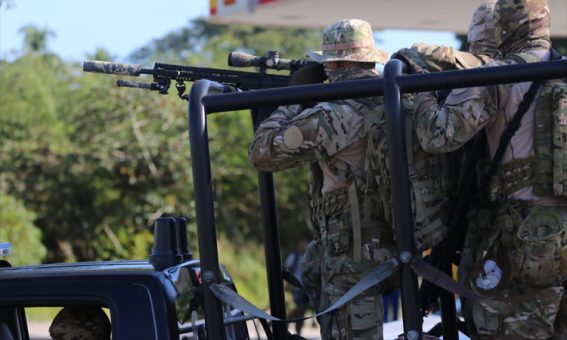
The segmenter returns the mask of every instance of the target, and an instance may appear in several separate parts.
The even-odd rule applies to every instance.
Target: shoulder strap
[[[533,81],[529,89],[524,95],[522,101],[519,105],[516,112],[500,138],[499,144],[488,170],[488,172],[483,176],[482,185],[482,190],[486,189],[490,183],[492,176],[495,174],[507,148],[512,138],[520,126],[523,117],[531,105],[542,81]]]

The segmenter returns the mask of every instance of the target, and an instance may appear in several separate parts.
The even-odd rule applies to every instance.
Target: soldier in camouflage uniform
[[[501,55],[495,39],[495,30],[493,22],[493,13],[496,0],[488,0],[481,3],[474,12],[470,23],[467,38],[468,52],[458,50],[450,46],[431,45],[422,43],[415,44],[409,49],[402,49],[393,56],[401,55],[403,60],[409,63],[408,69],[418,69],[425,68],[430,72],[464,69],[479,67],[486,64]],[[468,275],[474,263],[474,254],[477,250],[479,240],[483,238],[485,230],[484,223],[486,214],[484,210],[468,207],[469,212],[467,218],[468,228],[464,246],[461,252],[458,274],[459,282],[468,282]],[[463,178],[469,155],[477,146],[473,143],[457,151],[445,154],[449,157],[449,162],[455,169],[455,176],[459,180],[454,185],[455,189],[461,183],[474,180],[474,178]],[[472,319],[470,309],[470,303],[464,299],[461,299],[462,311],[466,321],[472,325]],[[444,101],[448,91],[440,91],[436,93],[438,102]],[[458,200],[453,195],[449,195],[454,200]],[[452,227],[461,227],[456,224]]]
[[[54,319],[49,329],[49,332],[53,340],[109,340],[111,335],[111,325],[106,315],[101,308],[93,306],[73,306],[63,308]]]
[[[311,168],[310,197],[311,220],[317,237],[308,247],[302,264],[303,272],[302,278],[306,292],[320,311],[336,301],[366,273],[376,266],[392,256],[394,247],[392,230],[385,222],[376,195],[376,183],[367,181],[366,165],[367,155],[367,131],[365,127],[370,117],[383,122],[382,98],[363,98],[361,99],[319,103],[309,109],[296,105],[279,108],[259,125],[249,152],[250,161],[256,168],[266,171],[276,171],[308,164]],[[367,22],[355,19],[339,21],[324,29],[322,51],[310,53],[310,58],[323,63],[330,82],[378,77],[374,63],[384,63],[387,59],[386,53],[376,49],[372,29]],[[329,315],[319,317],[322,339],[382,339],[382,301],[379,288],[375,287],[360,295],[347,305]]]
[[[260,125],[250,151],[250,159],[257,168],[273,171],[306,164],[311,166],[310,206],[312,223],[316,230],[316,238],[308,247],[302,264],[304,288],[318,310],[324,309],[337,300],[367,272],[394,254],[391,208],[390,175],[387,158],[388,150],[382,97],[321,103],[309,109],[297,106],[279,108],[272,116]],[[438,174],[447,174],[442,157],[432,157],[423,151],[415,135],[411,95],[403,95],[402,102],[406,119],[409,169],[415,227],[415,241],[419,251],[433,246],[444,237],[450,177]],[[362,20],[345,20],[329,26],[324,32],[322,52],[310,54],[311,58],[323,62],[330,82],[380,76],[374,68],[376,62],[385,62],[387,55],[375,49],[370,25]],[[382,339],[382,314],[381,286],[363,294],[333,315],[320,317],[323,339]],[[385,285],[392,285],[394,278]]]
[[[472,302],[472,315],[475,326],[471,337],[481,339],[530,339],[567,338],[564,287],[559,280],[567,271],[564,261],[567,256],[566,224],[567,220],[567,201],[562,190],[554,190],[562,184],[553,182],[557,171],[561,171],[560,157],[566,152],[561,145],[552,157],[549,151],[553,145],[553,117],[566,115],[565,99],[557,101],[556,94],[565,96],[565,92],[553,91],[552,82],[545,82],[538,91],[530,107],[522,118],[520,126],[507,146],[501,163],[489,184],[491,207],[491,223],[485,227],[486,233],[475,256],[475,267],[470,273],[469,287],[493,298]],[[459,148],[485,127],[491,156],[495,154],[501,137],[532,82],[521,83],[453,90],[441,106],[433,93],[421,93],[416,96],[417,133],[423,147],[430,152],[449,152]],[[549,8],[546,0],[497,0],[494,11],[494,24],[498,46],[503,56],[502,60],[490,62],[484,67],[549,60],[551,46],[549,36]]]

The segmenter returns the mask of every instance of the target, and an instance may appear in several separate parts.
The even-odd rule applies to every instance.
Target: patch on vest
[[[285,147],[291,150],[295,150],[299,148],[302,144],[304,139],[303,134],[300,128],[296,126],[291,126],[284,131],[283,136],[283,143]]]

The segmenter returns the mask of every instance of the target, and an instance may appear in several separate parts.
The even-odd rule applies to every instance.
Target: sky
[[[93,54],[97,48],[104,48],[119,61],[127,62],[127,56],[150,41],[164,36],[168,33],[186,26],[189,21],[200,16],[209,16],[209,0],[98,0],[94,1],[82,0],[0,0],[0,59],[12,60],[22,47],[24,35],[19,30],[29,24],[54,32],[54,36],[48,38],[47,46],[49,51],[54,52],[67,61],[81,61],[89,54]],[[428,42],[459,47],[454,34],[449,32],[428,32],[388,30],[377,32],[379,47],[387,52],[392,53],[415,42]]]

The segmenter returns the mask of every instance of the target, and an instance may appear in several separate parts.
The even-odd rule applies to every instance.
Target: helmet
[[[387,52],[376,49],[372,28],[369,23],[363,20],[357,19],[346,19],[332,24],[325,29],[323,33],[323,42],[321,46],[322,51],[312,52],[307,55],[312,59],[320,62],[331,61],[375,62],[383,64],[388,60],[389,56]]]
[[[494,21],[496,41],[500,50],[503,54],[516,53],[528,48],[540,48],[551,49],[550,36],[550,14],[548,0],[498,0],[495,6],[494,13]]]
[[[111,331],[111,325],[106,315],[100,307],[92,306],[73,306],[63,308],[55,317],[49,329],[49,333],[54,340],[106,340],[110,339]]]
[[[469,27],[467,40],[469,46],[468,51],[474,54],[484,54],[492,56],[498,54],[498,47],[496,43],[495,38],[493,19],[493,14],[496,0],[485,0],[477,8],[474,13]]]

